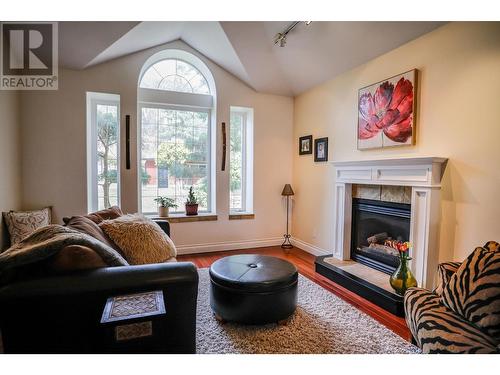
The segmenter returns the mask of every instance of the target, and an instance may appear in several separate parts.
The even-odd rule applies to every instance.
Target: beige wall
[[[21,202],[21,168],[20,141],[19,96],[18,92],[10,91],[0,91],[0,212],[19,209]],[[3,230],[3,218],[0,218],[0,250],[6,246]]]
[[[124,114],[131,114],[131,170],[125,170],[123,161],[121,170],[122,208],[128,212],[136,212],[138,204],[137,193],[136,143],[137,81],[141,67],[148,57],[164,48],[176,48],[188,50],[199,56],[210,68],[215,78],[217,89],[217,213],[220,219],[215,222],[181,223],[173,224],[173,237],[177,245],[218,244],[223,247],[232,242],[276,239],[283,234],[285,223],[285,213],[280,195],[282,186],[292,180],[293,112],[293,99],[282,96],[259,94],[228,73],[181,42],[174,42],[167,45],[140,52],[81,71],[61,69],[58,92],[22,92],[23,117],[22,122],[23,152],[23,202],[28,209],[49,205],[53,206],[55,222],[60,222],[63,216],[85,213],[87,208],[86,195],[86,91],[94,91],[121,94],[122,136],[122,157],[124,154]],[[228,221],[229,174],[220,170],[221,151],[220,142],[220,122],[229,120],[230,105],[254,108],[255,159],[254,164],[254,204],[255,220]]]
[[[500,240],[500,147],[500,23],[450,23],[403,46],[308,91],[295,99],[294,114],[294,185],[293,236],[328,252],[332,252],[333,189],[335,182],[332,165],[328,163],[314,163],[312,156],[298,156],[296,149],[299,136],[313,134],[315,138],[329,136],[329,161],[426,156],[442,156],[450,159],[443,177],[441,230],[440,235],[440,260],[461,260],[477,246],[489,240]],[[419,100],[416,146],[382,150],[356,151],[357,89],[413,68],[420,69]]]

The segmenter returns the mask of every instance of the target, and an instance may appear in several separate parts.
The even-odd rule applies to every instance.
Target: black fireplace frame
[[[375,213],[403,218],[411,220],[411,204],[399,203],[357,198],[353,198],[352,203],[352,222],[355,222],[359,210],[367,212]],[[351,244],[350,253],[351,259],[387,274],[391,274],[395,271],[395,267],[392,267],[384,263],[360,254],[355,251],[356,243],[355,245],[356,240],[352,232],[352,227],[351,230]]]

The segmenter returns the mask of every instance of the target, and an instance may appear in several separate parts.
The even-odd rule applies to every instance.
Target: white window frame
[[[253,184],[254,176],[253,172],[254,146],[254,112],[253,108],[232,106],[231,105],[230,110],[231,115],[236,114],[241,115],[242,119],[242,188],[242,209],[232,209],[230,206],[230,214],[253,214]],[[231,137],[230,131],[228,136]],[[228,163],[232,163],[230,159]]]
[[[140,127],[138,137],[139,152],[138,163],[139,179],[140,179],[142,164],[142,150],[140,146],[142,143],[142,108],[160,109],[186,111],[195,112],[203,112],[208,114],[208,156],[207,160],[208,164],[207,171],[207,176],[208,190],[207,195],[209,198],[207,204],[208,205],[207,210],[200,210],[199,213],[209,213],[213,212],[212,207],[212,203],[210,198],[212,195],[212,174],[210,168],[212,164],[212,142],[211,142],[213,130],[211,124],[211,112],[210,108],[206,108],[189,106],[183,106],[167,104],[140,102],[138,109]],[[139,197],[140,195],[139,204],[140,212],[146,215],[156,214],[156,212],[142,212],[142,190],[139,190]],[[184,210],[179,210],[177,211],[172,211],[173,214],[182,214]],[[139,182],[139,189],[141,189],[141,182]]]
[[[121,204],[120,161],[120,110],[120,95],[107,93],[93,92],[86,92],[87,116],[87,188],[87,211],[90,213],[98,210],[98,193],[97,154],[97,105],[117,106],[117,119],[118,123],[117,136],[117,205]]]
[[[209,152],[207,177],[208,179],[208,209],[207,214],[216,214],[216,146],[216,129],[215,131],[216,117],[217,99],[215,81],[211,72],[205,63],[198,57],[193,54],[183,50],[175,49],[166,49],[155,54],[149,57],[142,67],[138,80],[137,135],[137,164],[139,173],[137,178],[138,188],[138,193],[137,197],[138,201],[139,212],[142,212],[142,201],[141,170],[142,152],[141,148],[142,140],[142,107],[148,107],[153,108],[158,107],[170,109],[197,111],[208,111],[209,115]],[[141,88],[140,84],[142,77],[149,68],[156,63],[166,59],[175,59],[183,61],[191,65],[195,68],[203,75],[209,86],[210,94],[197,94],[145,88]]]

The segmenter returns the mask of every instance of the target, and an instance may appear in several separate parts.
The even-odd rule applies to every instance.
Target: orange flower
[[[408,252],[409,249],[411,245],[410,242],[406,241],[406,242],[399,241],[395,244],[396,249],[400,252]]]

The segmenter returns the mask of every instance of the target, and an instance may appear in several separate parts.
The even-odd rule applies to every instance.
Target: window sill
[[[211,213],[199,213],[198,215],[194,215],[176,214],[171,214],[167,217],[152,216],[151,219],[161,219],[166,220],[170,223],[178,223],[191,222],[210,221],[214,221],[218,220],[218,215]]]
[[[255,214],[251,213],[230,213],[229,216],[229,220],[242,220],[255,219]]]

